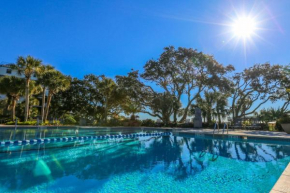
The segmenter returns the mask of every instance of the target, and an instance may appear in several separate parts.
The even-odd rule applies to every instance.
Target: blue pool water
[[[261,143],[238,141],[230,141],[219,139],[211,139],[199,137],[153,136],[96,140],[35,144],[20,146],[0,146],[0,192],[59,192],[63,193],[78,192],[98,192],[102,193],[123,192],[217,192],[269,192],[287,165],[290,161],[290,144],[279,145],[270,143]]]

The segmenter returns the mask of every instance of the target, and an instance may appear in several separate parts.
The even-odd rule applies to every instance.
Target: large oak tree
[[[166,92],[176,97],[176,101],[180,101],[182,96],[186,97],[186,101],[179,122],[183,122],[187,117],[189,109],[196,98],[207,88],[217,87],[216,89],[221,91],[229,89],[228,79],[226,78],[226,74],[234,70],[233,65],[224,66],[216,61],[213,56],[202,53],[190,48],[180,48],[176,49],[172,46],[164,48],[164,51],[157,60],[149,60],[144,67],[144,73],[140,76],[144,79],[159,86]],[[179,108],[177,104],[173,110],[173,120],[176,124],[178,118]]]

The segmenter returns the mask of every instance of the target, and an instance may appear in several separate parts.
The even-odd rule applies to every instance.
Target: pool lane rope
[[[69,137],[49,138],[41,138],[26,140],[6,141],[2,141],[0,145],[8,146],[11,145],[22,145],[35,144],[44,143],[61,142],[76,141],[95,140],[123,138],[134,138],[139,137],[158,136],[170,136],[171,134],[171,132],[162,132],[160,133],[156,133],[136,134],[132,134],[112,135],[105,135],[93,136]]]

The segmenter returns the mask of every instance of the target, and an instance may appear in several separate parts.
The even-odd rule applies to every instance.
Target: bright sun
[[[242,38],[247,38],[251,37],[254,33],[256,29],[256,23],[254,19],[250,17],[241,17],[237,19],[236,19],[232,25],[232,29],[235,36]]]

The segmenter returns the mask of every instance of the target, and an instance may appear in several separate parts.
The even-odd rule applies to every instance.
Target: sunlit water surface
[[[290,158],[290,146],[265,143],[251,143],[211,139],[167,136],[160,136],[156,137],[143,137],[131,139],[113,139],[82,142],[60,142],[48,144],[40,144],[21,146],[0,147],[0,192],[59,192],[63,193],[70,192],[100,192],[104,193],[121,192],[207,192],[269,192],[289,162]]]

